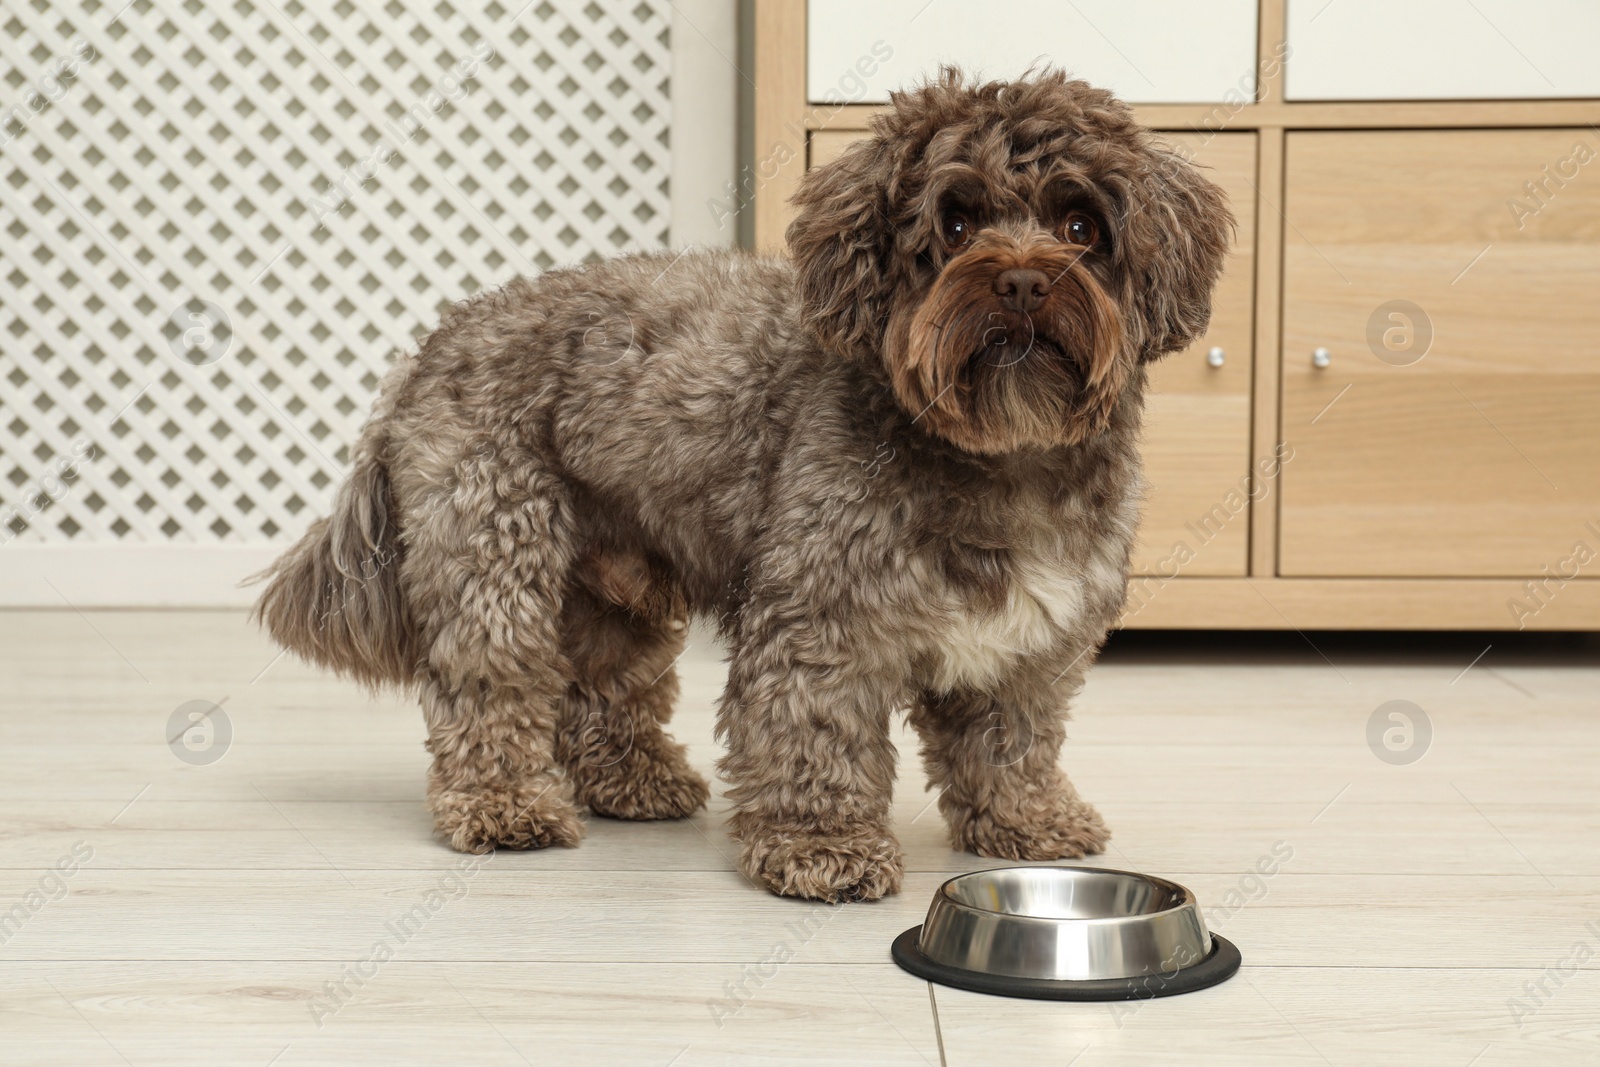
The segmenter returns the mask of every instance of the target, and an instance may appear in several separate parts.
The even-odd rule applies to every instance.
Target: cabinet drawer
[[[1213,315],[1208,332],[1186,351],[1163,358],[1152,370],[1142,445],[1148,490],[1133,567],[1142,574],[1232,576],[1247,574],[1254,271],[1256,135],[1247,132],[1209,135],[1170,133],[1162,136],[1185,150],[1227,193],[1239,222],[1235,242],[1213,302]],[[864,133],[859,131],[820,131],[811,135],[809,166],[829,163]],[[1212,348],[1222,348],[1222,366],[1213,368],[1206,359]]]
[[[1287,15],[1288,57],[1285,66],[1285,95],[1290,100],[1400,100],[1600,97],[1600,3],[1587,0],[1290,0]]]
[[[1281,476],[1280,573],[1289,576],[1536,576],[1567,558],[1600,508],[1600,181],[1600,136],[1588,128],[1487,131],[1294,132],[1287,143],[1282,436],[1294,451]],[[1326,348],[1326,366],[1314,366],[1312,353]]]
[[[1242,102],[1255,96],[1257,0],[1208,0],[1203,5],[1184,0],[1013,0],[1001,6],[958,0],[810,0],[807,11],[807,99],[820,104],[887,102],[889,90],[916,82],[949,61],[988,78],[1015,77],[1033,65],[1050,62],[1133,102]]]

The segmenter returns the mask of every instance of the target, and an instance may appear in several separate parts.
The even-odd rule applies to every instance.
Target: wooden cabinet
[[[1281,434],[1295,455],[1282,471],[1278,573],[1288,576],[1535,576],[1570,553],[1586,522],[1600,517],[1600,134],[1592,129],[1291,132],[1287,141]],[[1538,200],[1523,186],[1556,175]]]
[[[853,142],[865,136],[866,130],[855,129],[846,131],[836,131],[826,130],[813,132],[809,139],[808,169],[821,166],[834,160]]]
[[[1255,254],[1255,198],[1256,136],[1252,133],[1226,133],[1213,136],[1189,133],[1164,135],[1181,146],[1228,194],[1239,223],[1234,244],[1213,301],[1213,316],[1207,333],[1187,350],[1168,356],[1154,366],[1146,410],[1142,448],[1149,488],[1133,565],[1139,573],[1169,575],[1181,559],[1183,575],[1246,575],[1248,566],[1253,305]]]
[[[1149,488],[1125,626],[1187,628],[1600,629],[1600,63],[1600,3],[1574,0],[1258,0],[1199,5],[1150,0],[1014,4],[1002,20],[978,5],[926,4],[926,0],[755,0],[754,245],[778,250],[795,181],[863,134],[890,87],[915,81],[948,59],[1003,77],[1042,59],[1120,92],[1144,124],[1188,145],[1230,195],[1241,224],[1206,338],[1154,367],[1143,447]],[[846,67],[879,40],[894,54],[839,83]],[[1180,45],[1189,52],[1157,63],[1148,57]],[[1233,91],[1220,90],[1222,67],[1234,67]],[[1170,565],[1176,544],[1188,548],[1181,566]],[[1222,367],[1207,364],[1211,348],[1222,348]]]

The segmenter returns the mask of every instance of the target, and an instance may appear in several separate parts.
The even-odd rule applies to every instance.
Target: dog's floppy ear
[[[786,239],[798,270],[800,294],[807,322],[827,350],[852,356],[874,351],[881,343],[894,281],[889,277],[893,236],[888,219],[888,195],[893,173],[892,152],[878,135],[854,143],[836,160],[807,173],[792,200],[799,212],[786,231]]]
[[[1211,315],[1211,298],[1231,242],[1235,222],[1223,192],[1180,153],[1153,141],[1143,147],[1149,161],[1142,174],[1138,196],[1129,217],[1128,240],[1135,305],[1143,322],[1143,338],[1138,357],[1145,362],[1184,348],[1205,331]]]

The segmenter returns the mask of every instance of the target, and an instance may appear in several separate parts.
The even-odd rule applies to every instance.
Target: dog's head
[[[1204,330],[1233,222],[1220,190],[1133,120],[1130,109],[1109,94],[1053,70],[1010,83],[969,84],[957,69],[946,69],[931,84],[893,95],[891,109],[839,159],[808,174],[794,198],[800,212],[787,231],[809,324],[824,347],[846,356],[883,360],[899,402],[926,429],[969,451],[988,454],[1076,443],[1105,429],[1138,364],[1182,348]]]

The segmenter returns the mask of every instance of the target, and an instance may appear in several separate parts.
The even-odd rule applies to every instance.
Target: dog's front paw
[[[985,857],[1022,861],[1073,859],[1103,852],[1112,834],[1093,806],[1074,796],[1064,796],[1047,805],[1033,806],[1005,812],[964,809],[947,813],[955,846]]]
[[[598,815],[627,820],[684,819],[708,804],[710,792],[706,779],[689,766],[680,745],[651,752],[632,750],[615,763],[604,766],[580,766],[573,771],[577,784],[578,799]]]
[[[799,897],[833,903],[876,900],[899,891],[904,871],[902,851],[894,837],[884,832],[837,836],[769,832],[743,837],[740,862],[743,872],[779,895]]]
[[[546,782],[500,788],[484,787],[467,790],[442,790],[429,795],[437,831],[446,838],[454,850],[470,853],[486,853],[497,848],[534,849],[552,846],[577,847],[585,830],[576,810],[561,785]]]

